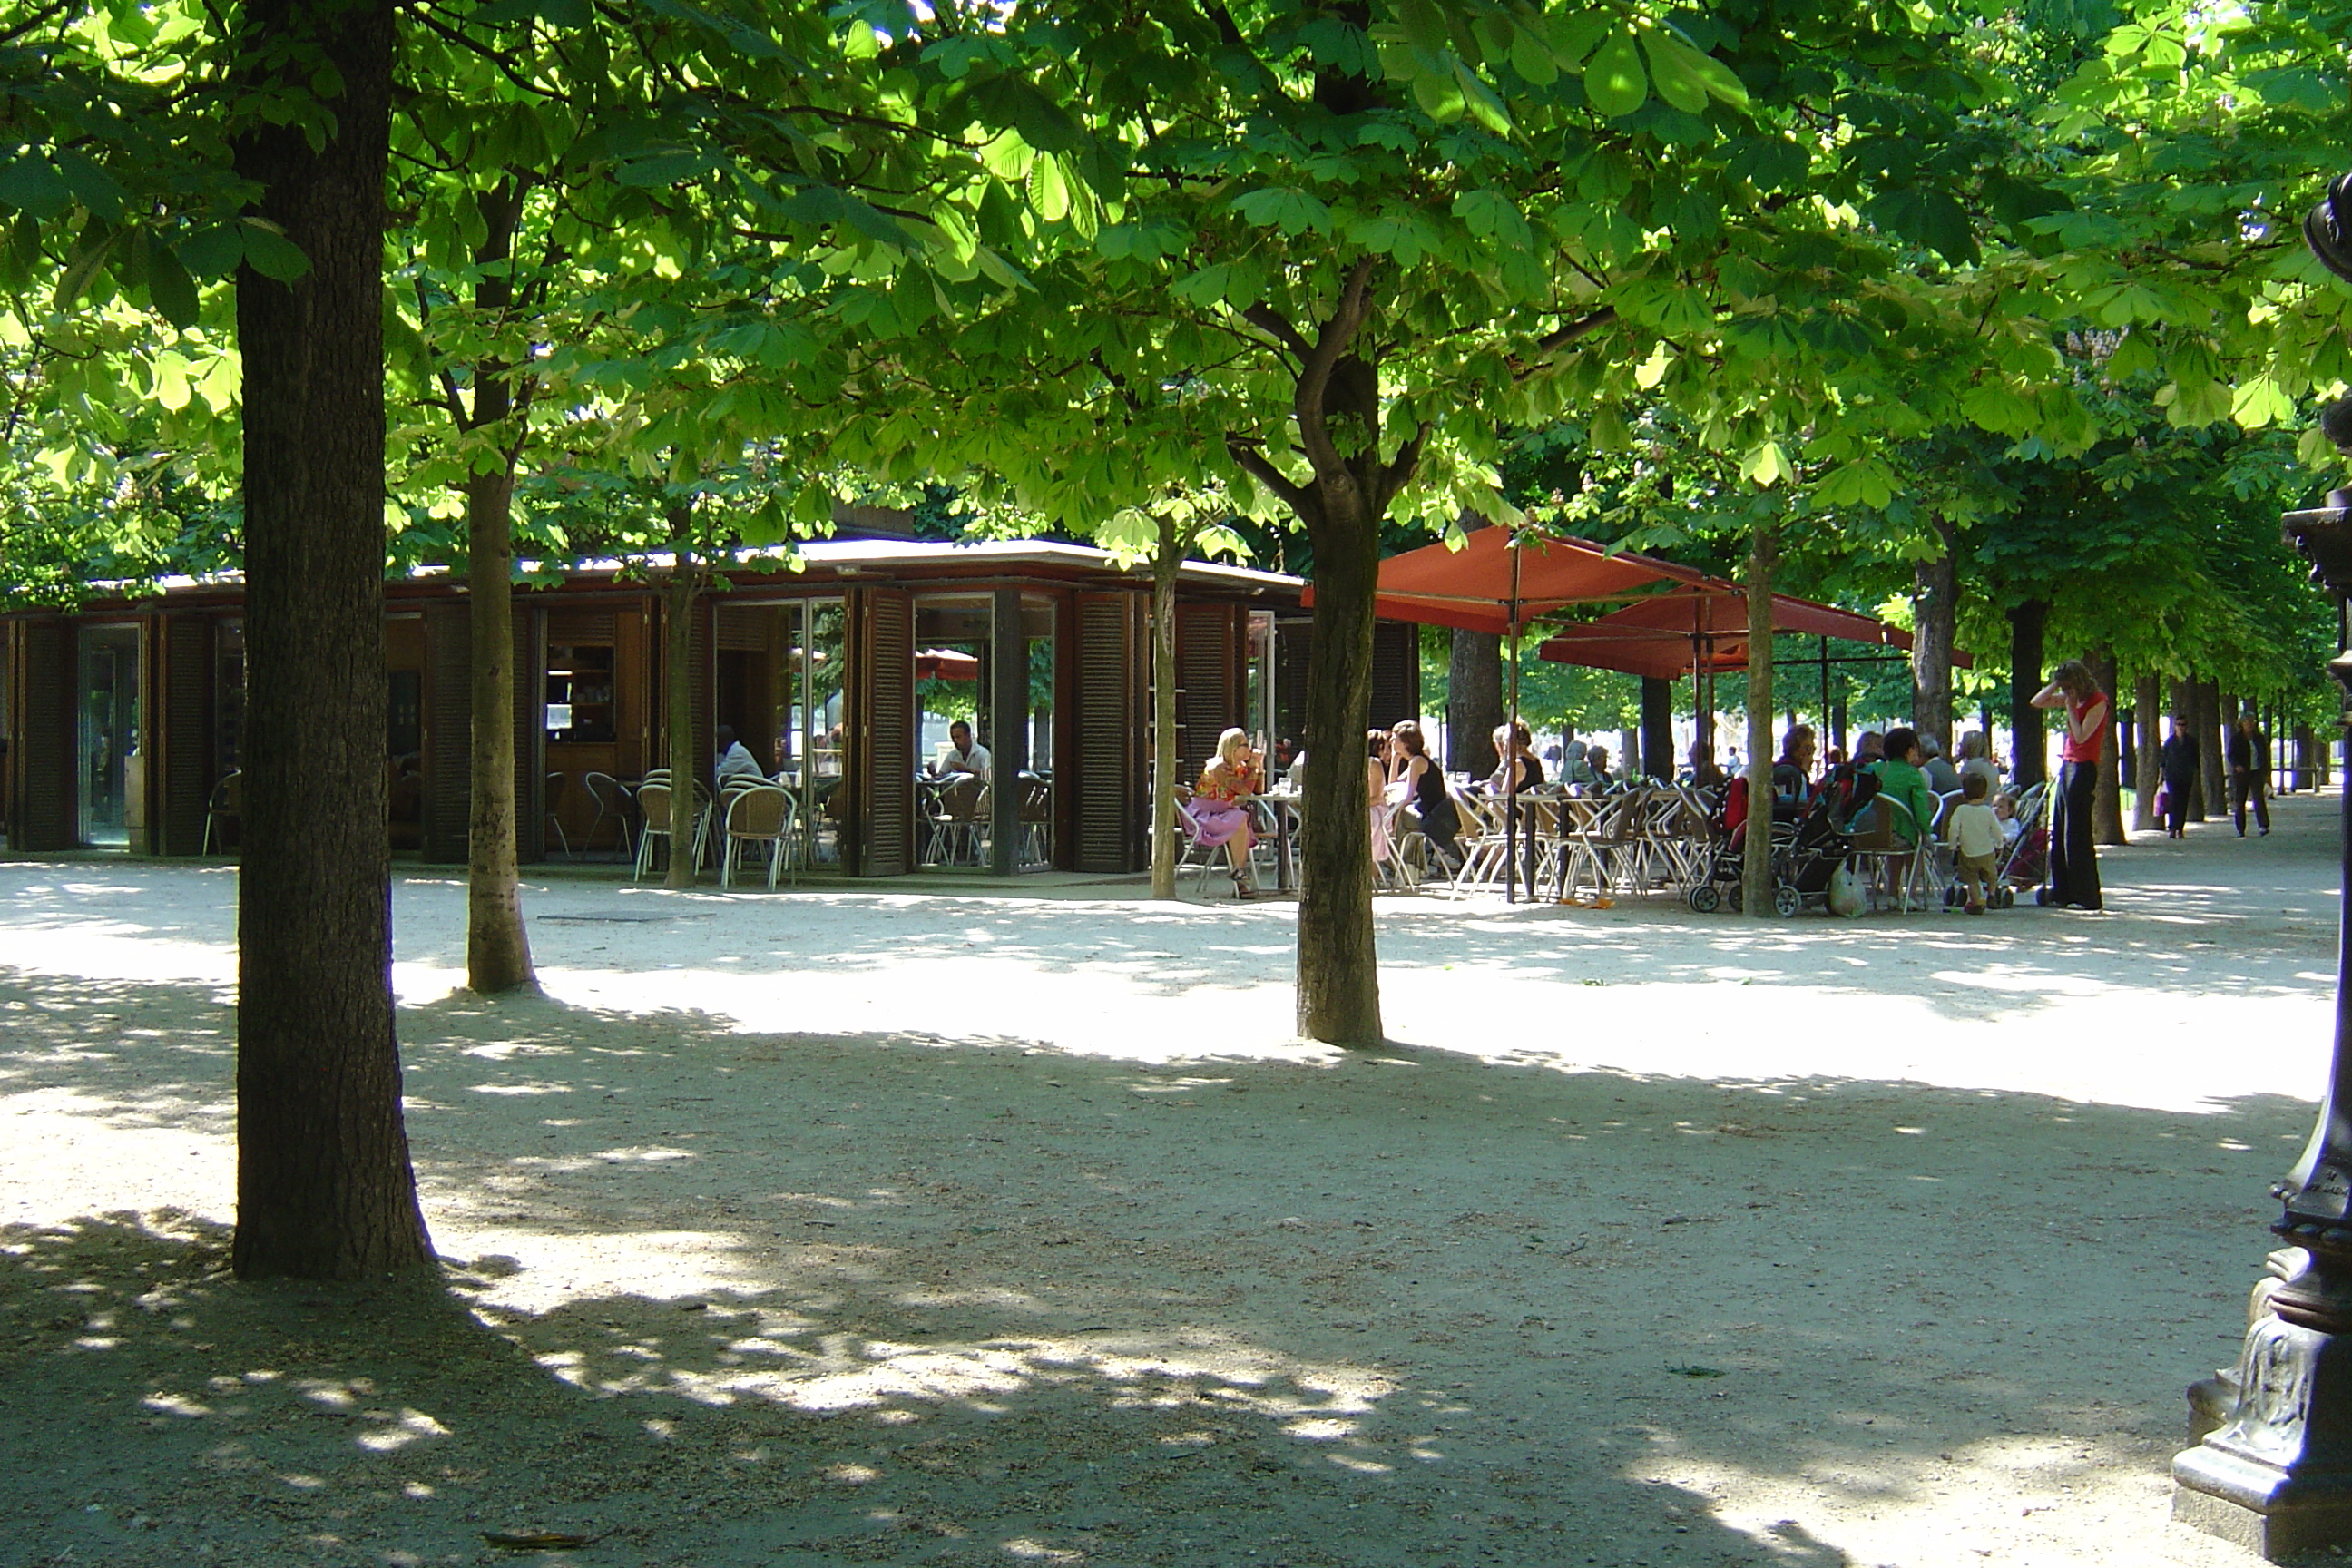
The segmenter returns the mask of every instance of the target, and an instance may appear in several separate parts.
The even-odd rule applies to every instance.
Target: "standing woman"
[[[2196,740],[2176,717],[2158,754],[2164,800],[2163,820],[2168,837],[2178,839],[2185,837],[2185,823],[2202,763]]]
[[[2093,807],[2099,763],[2111,715],[2111,703],[2081,660],[2067,660],[2055,668],[2048,684],[2030,700],[2039,709],[2065,708],[2066,724],[2049,852],[2049,884],[2042,895],[2044,904],[2095,910],[2104,908],[2094,841]]]

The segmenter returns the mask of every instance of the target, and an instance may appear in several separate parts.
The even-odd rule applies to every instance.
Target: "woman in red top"
[[[2050,682],[2030,700],[2040,709],[2065,708],[2067,718],[2049,849],[2049,881],[2040,899],[2045,904],[2095,910],[2104,907],[2096,863],[2092,816],[2098,768],[2111,716],[2110,701],[2081,660],[2067,660],[2053,671]]]

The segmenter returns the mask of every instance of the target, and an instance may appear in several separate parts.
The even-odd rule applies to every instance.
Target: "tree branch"
[[[1431,423],[1423,421],[1409,439],[1402,444],[1392,461],[1380,468],[1377,476],[1378,493],[1372,498],[1372,510],[1376,517],[1385,514],[1388,504],[1411,479],[1432,430]]]
[[[1311,491],[1287,479],[1252,440],[1230,433],[1224,437],[1228,452],[1240,468],[1267,488],[1303,521],[1319,521],[1320,510]]]
[[[1375,262],[1368,256],[1358,260],[1349,269],[1336,310],[1302,361],[1294,396],[1294,411],[1299,428],[1301,446],[1319,479],[1329,479],[1347,474],[1346,466],[1330,437],[1325,403],[1333,369],[1349,348],[1368,312],[1369,282]]]
[[[1262,302],[1254,305],[1241,312],[1243,319],[1268,334],[1287,348],[1302,362],[1312,353],[1312,347],[1288,319]]]

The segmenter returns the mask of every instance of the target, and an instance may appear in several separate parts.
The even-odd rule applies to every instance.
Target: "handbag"
[[[2154,814],[2159,817],[2168,816],[2170,802],[2168,790],[2166,786],[2159,784],[2155,795],[2153,805]]]

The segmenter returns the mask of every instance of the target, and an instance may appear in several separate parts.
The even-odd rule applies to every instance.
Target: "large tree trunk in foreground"
[[[2011,631],[2011,722],[2012,736],[2012,777],[2020,790],[2048,778],[2042,712],[2030,702],[2043,686],[2044,633],[2049,607],[2047,601],[2029,600],[2009,610]]]
[[[1911,665],[1914,691],[1912,719],[1917,732],[1932,737],[1951,755],[1952,658],[1956,634],[1958,578],[1948,526],[1939,519],[1931,522],[1940,545],[1937,557],[1915,564],[1915,626]]]
[[[674,563],[665,591],[666,666],[665,717],[669,773],[669,860],[664,885],[674,889],[695,887],[698,868],[694,849],[695,785],[699,771],[695,745],[692,687],[692,623],[699,585],[692,552],[686,541],[690,514],[674,510],[669,519],[677,540]]]
[[[1448,668],[1445,731],[1445,767],[1481,779],[1493,773],[1499,761],[1492,741],[1493,731],[1505,721],[1500,636],[1465,629],[1454,629]]]
[[[470,637],[470,780],[467,955],[468,986],[478,993],[493,994],[537,984],[520,900],[514,715],[515,667],[511,616],[513,448],[500,433],[501,458],[494,471],[474,473],[462,487],[467,500]],[[512,304],[511,243],[521,198],[510,181],[476,198],[487,235],[475,258],[486,270],[477,286],[476,305],[486,311],[502,311]],[[467,427],[499,429],[516,410],[505,364],[487,363],[474,367],[474,402]]]
[[[2154,831],[2161,826],[2155,811],[2155,798],[2161,781],[2160,755],[2163,693],[2161,677],[2149,671],[2139,676],[2135,688],[2136,774],[2137,780],[2132,826],[2136,832]]]
[[[2121,811],[2120,699],[2116,693],[2117,680],[2116,663],[2111,649],[2102,648],[2094,651],[2085,661],[2101,690],[2108,694],[2109,725],[2097,768],[2093,812],[2094,843],[2107,846],[2126,846],[2131,841],[2125,830]]]
[[[302,96],[323,63],[340,81],[328,142],[313,150],[302,123],[262,127],[239,143],[237,169],[261,190],[257,215],[277,223],[310,259],[310,271],[289,285],[240,270],[236,325],[244,369],[247,702],[244,858],[239,880],[238,1161],[234,1266],[240,1278],[352,1279],[425,1266],[432,1258],[405,1142],[391,984],[384,744],[387,689],[383,631],[383,247],[393,27],[389,4],[252,0],[240,35],[257,87]]]
[[[1313,534],[1315,590],[1304,741],[1310,761],[1303,788],[1306,828],[1302,848],[1297,929],[1297,1029],[1307,1037],[1347,1045],[1377,1045],[1384,1038],[1379,1002],[1364,745],[1369,709],[1379,546],[1376,521],[1360,512],[1354,518],[1331,519]]]
[[[1742,886],[1745,909],[1752,917],[1772,917],[1774,881],[1770,858],[1773,749],[1769,741],[1774,713],[1772,641],[1772,581],[1777,560],[1777,536],[1770,523],[1759,524],[1751,539],[1747,568],[1748,629],[1748,686],[1745,713],[1749,754],[1745,762],[1749,813],[1745,826]]]
[[[1175,899],[1180,854],[1175,827],[1176,792],[1183,781],[1177,777],[1176,732],[1176,585],[1182,553],[1172,518],[1159,518],[1157,549],[1154,556],[1151,616],[1153,646],[1152,672],[1152,726],[1155,787],[1152,799],[1151,889],[1155,900]]]

